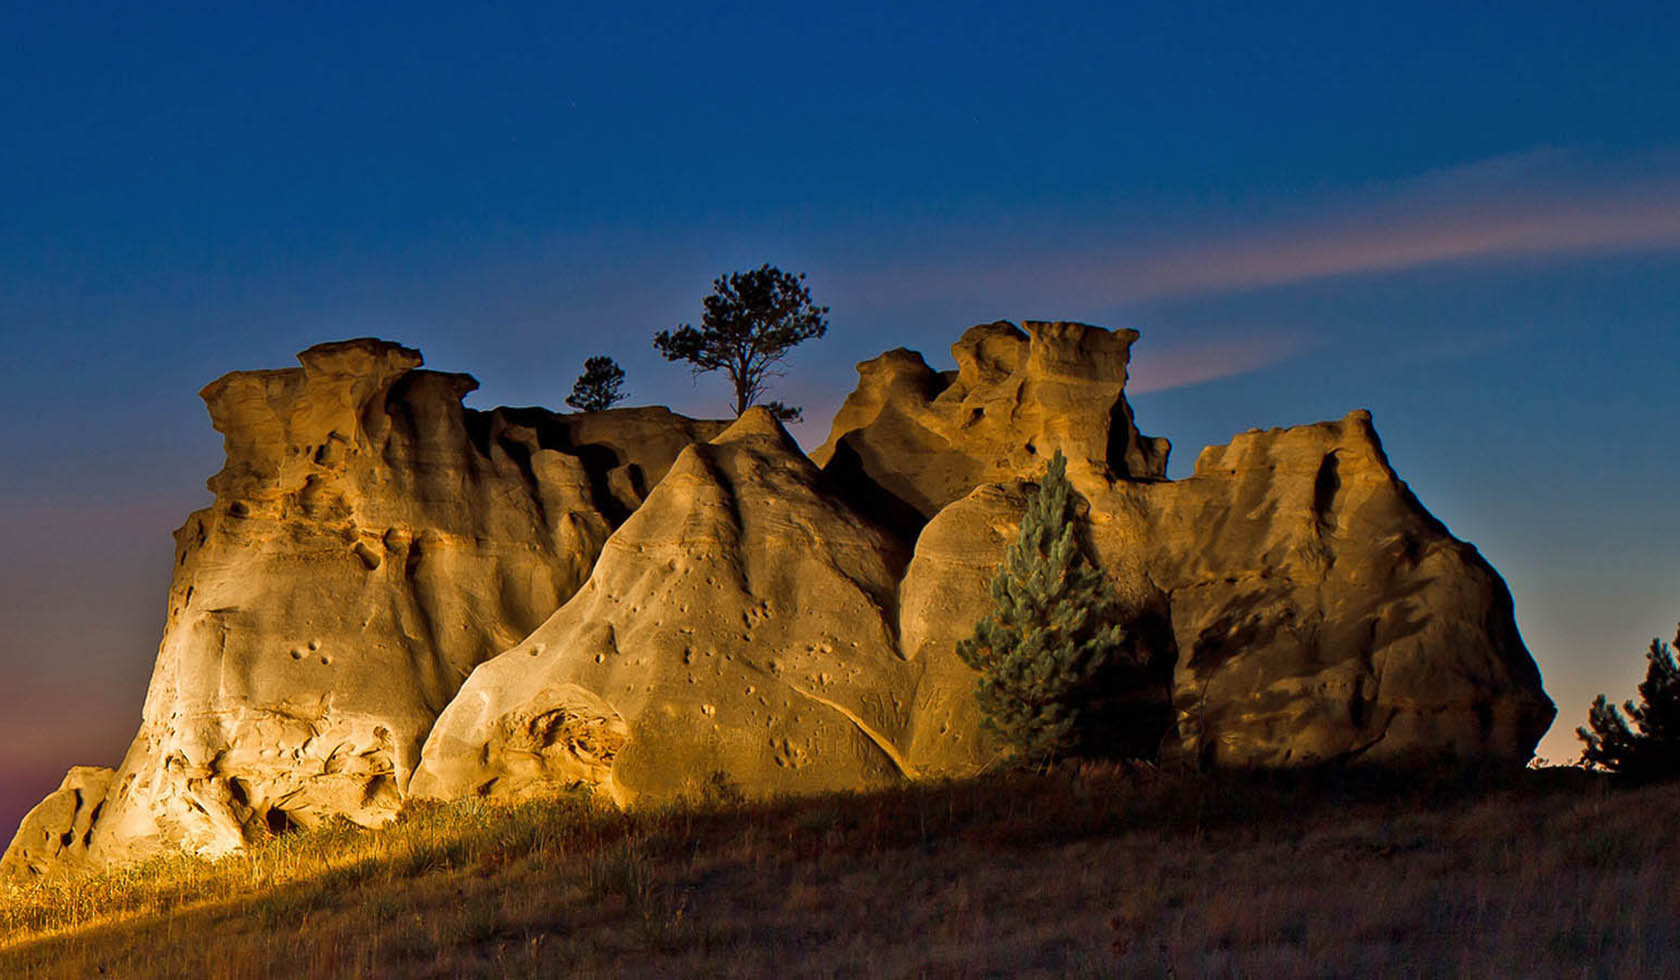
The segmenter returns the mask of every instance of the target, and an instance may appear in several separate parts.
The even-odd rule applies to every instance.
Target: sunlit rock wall
[[[562,417],[538,410],[468,411],[460,399],[477,385],[469,376],[420,370],[419,353],[393,344],[366,340],[318,346],[300,354],[301,369],[231,373],[202,391],[214,425],[225,437],[227,464],[209,483],[216,500],[178,530],[175,573],[164,634],[138,734],[117,774],[90,843],[94,856],[111,861],[170,847],[214,855],[238,847],[252,837],[337,815],[374,825],[397,809],[432,722],[477,663],[517,642],[564,602],[585,579],[603,542],[685,443],[718,430],[654,408]]]

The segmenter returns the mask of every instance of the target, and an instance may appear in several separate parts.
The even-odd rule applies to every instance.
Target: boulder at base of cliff
[[[72,767],[58,788],[27,813],[11,843],[0,858],[0,879],[36,877],[54,872],[82,868],[88,864],[88,849],[94,823],[100,813],[115,771],[106,767]]]

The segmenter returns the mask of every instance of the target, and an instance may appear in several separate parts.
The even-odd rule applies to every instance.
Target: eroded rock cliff
[[[692,792],[716,772],[758,793],[862,787],[907,776],[900,756],[911,676],[895,647],[895,590],[905,559],[902,546],[827,492],[819,472],[765,408],[753,408],[709,444],[689,446],[636,514],[611,538],[584,588],[524,642],[477,669],[435,727],[412,787],[416,795],[449,798],[475,793],[516,798],[555,781],[599,786],[621,799]],[[545,708],[569,698],[573,708]],[[526,751],[509,752],[511,738]]]
[[[1130,618],[1133,633],[1171,678],[1152,716],[1148,697],[1132,706],[1141,724],[1158,717],[1165,753],[1216,766],[1287,766],[1359,760],[1396,763],[1474,759],[1525,762],[1555,713],[1515,624],[1510,596],[1502,580],[1471,546],[1455,539],[1418,502],[1388,464],[1366,412],[1354,412],[1341,421],[1244,434],[1228,445],[1205,449],[1191,478],[1175,482],[1120,482],[1088,496],[1086,536]],[[924,530],[903,588],[905,653],[930,660],[929,675],[945,679],[920,691],[916,704],[940,709],[918,728],[916,746],[940,746],[946,730],[970,731],[980,723],[972,699],[959,696],[965,669],[954,657],[955,642],[969,632],[971,612],[987,603],[986,584],[1018,527],[1025,497],[1008,487],[983,487],[945,509]]]
[[[975,326],[952,349],[958,370],[939,374],[905,349],[867,361],[814,464],[766,411],[753,409],[727,428],[648,408],[559,416],[537,409],[464,410],[470,377],[421,370],[417,352],[371,340],[312,347],[295,370],[230,374],[203,391],[229,460],[210,484],[217,500],[180,529],[169,616],[139,734],[118,772],[88,770],[33,811],[0,868],[14,874],[135,858],[163,848],[222,853],[257,835],[337,814],[377,824],[411,796],[516,799],[583,786],[620,801],[690,793],[718,774],[751,793],[802,792],[977,772],[997,760],[954,645],[988,608],[987,585],[1015,532],[1032,482],[1060,449],[1084,504],[1079,529],[1110,581],[1143,668],[1117,679],[1102,733],[1113,748],[1207,765],[1270,766],[1447,759],[1525,762],[1553,715],[1497,572],[1426,512],[1389,465],[1368,416],[1243,435],[1203,452],[1191,478],[1166,481],[1167,442],[1139,435],[1124,394],[1132,331],[1032,322]]]
[[[958,370],[935,373],[918,353],[899,348],[858,365],[860,383],[836,415],[829,437],[811,456],[860,507],[912,536],[921,524],[980,484],[1029,479],[1041,472],[1058,449],[1069,459],[1069,476],[1081,490],[1101,485],[1107,478],[1164,479],[1169,442],[1139,434],[1123,394],[1135,330],[1110,331],[1077,323],[1026,321],[1024,331],[1003,321],[970,327],[950,349]]]
[[[362,340],[311,347],[293,370],[230,373],[202,391],[214,425],[225,437],[227,463],[208,483],[216,501],[177,531],[176,569],[164,634],[139,733],[120,768],[90,842],[97,859],[117,860],[168,847],[212,854],[238,847],[253,835],[338,814],[371,825],[397,808],[433,721],[477,663],[516,643],[565,601],[587,577],[602,544],[688,440],[710,437],[719,427],[650,408],[567,417],[536,410],[468,411],[460,400],[477,385],[470,376],[421,370],[418,352],[389,343]]]

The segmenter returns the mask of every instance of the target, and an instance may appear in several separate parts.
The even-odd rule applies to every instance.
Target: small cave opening
[[[1129,654],[1111,661],[1099,670],[1086,689],[1090,694],[1079,703],[1082,733],[1072,753],[1077,757],[1092,759],[1159,761],[1174,725],[1172,676],[1179,655],[1168,604],[1162,600],[1126,615]]]
[[[264,816],[264,823],[270,836],[277,837],[297,831],[301,828],[287,812],[277,807],[268,809]]]

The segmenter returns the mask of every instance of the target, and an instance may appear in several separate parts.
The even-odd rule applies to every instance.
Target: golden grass
[[[393,976],[712,975],[1567,976],[1658,976],[1680,966],[1680,786],[1614,793],[1586,773],[1457,774],[1438,778],[1306,775],[1170,777],[1122,767],[1099,766],[871,793],[741,804],[726,800],[615,812],[572,797],[500,809],[477,801],[410,808],[395,825],[374,833],[340,825],[281,837],[217,862],[175,857],[131,868],[40,882],[0,893],[0,976]]]

